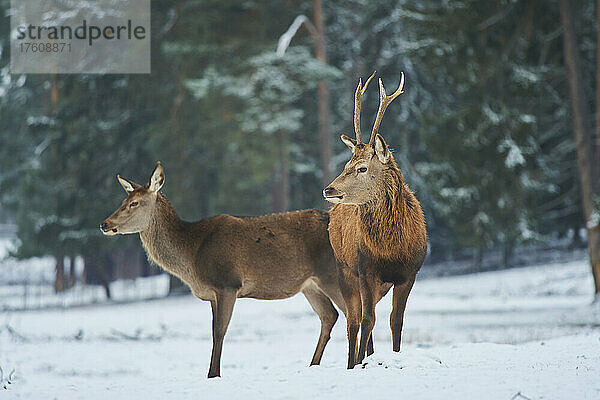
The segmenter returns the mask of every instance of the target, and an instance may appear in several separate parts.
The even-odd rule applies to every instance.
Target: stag
[[[379,78],[380,104],[368,144],[361,142],[360,118],[362,97],[375,73],[363,85],[360,79],[355,94],[354,124],[356,140],[342,134],[341,139],[352,151],[352,158],[345,166],[343,171],[323,192],[324,197],[335,205],[330,209],[329,236],[336,258],[342,265],[346,277],[352,273],[358,275],[362,312],[356,309],[355,301],[350,297],[346,298],[349,345],[349,354],[356,352],[357,337],[360,323],[360,343],[356,363],[362,363],[375,322],[375,306],[393,285],[393,309],[390,316],[394,352],[400,351],[401,337],[406,302],[427,252],[427,237],[425,219],[419,202],[404,180],[390,149],[378,131],[384,113],[389,104],[403,92],[404,80],[403,72],[398,89],[391,95],[387,95],[381,80]]]
[[[164,167],[158,162],[148,183],[144,187],[117,175],[117,179],[127,193],[127,197],[116,211],[100,225],[102,232],[107,235],[139,233],[142,244],[150,260],[187,284],[195,296],[211,303],[213,319],[212,329],[213,345],[208,378],[220,376],[220,360],[224,338],[237,298],[251,298],[268,300],[283,299],[302,292],[321,321],[321,331],[311,365],[319,364],[338,314],[331,300],[345,313],[345,297],[359,304],[358,281],[350,275],[347,280],[340,278],[337,264],[330,245],[327,230],[329,216],[325,211],[305,210],[254,217],[239,217],[220,215],[192,223],[181,220],[160,190],[165,182]]]

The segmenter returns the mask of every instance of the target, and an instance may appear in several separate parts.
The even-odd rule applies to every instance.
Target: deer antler
[[[354,121],[355,133],[356,139],[358,143],[362,143],[361,140],[361,129],[360,125],[361,107],[362,98],[371,80],[375,76],[376,71],[375,70],[365,83],[364,87],[362,87],[362,79],[360,79],[355,93],[355,98]]]
[[[380,102],[378,111],[376,119],[373,126],[370,139],[369,144],[372,144],[377,133],[384,113],[389,104],[398,96],[403,93],[404,81],[404,72],[401,73],[401,78],[398,89],[394,93],[389,96],[386,94],[381,78],[379,78],[380,96]]]

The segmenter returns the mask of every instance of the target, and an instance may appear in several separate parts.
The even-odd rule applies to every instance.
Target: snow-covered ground
[[[339,319],[320,366],[308,367],[319,332],[319,321],[301,295],[284,301],[238,300],[225,342],[222,361],[222,378],[206,380],[211,346],[211,320],[209,304],[189,296],[125,304],[99,305],[40,311],[0,313],[0,362],[4,375],[0,390],[0,398],[33,399],[166,399],[250,398],[255,399],[356,398],[453,399],[600,399],[600,307],[591,305],[592,281],[587,262],[575,262],[418,281],[409,299],[405,322],[402,353],[392,353],[388,321],[391,299],[387,296],[378,304],[375,334],[375,354],[353,370],[345,370],[347,348],[344,317]],[[14,368],[10,385],[6,378]]]

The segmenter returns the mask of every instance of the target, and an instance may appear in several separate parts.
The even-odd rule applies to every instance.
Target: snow
[[[499,151],[504,151],[508,150],[505,160],[505,166],[508,168],[513,168],[517,166],[523,165],[525,163],[525,159],[518,145],[512,139],[508,138],[503,140],[501,144],[497,147]]]
[[[464,399],[600,399],[600,306],[591,306],[592,278],[586,261],[572,262],[442,278],[418,280],[409,300],[405,320],[402,353],[392,353],[388,320],[392,299],[387,295],[378,305],[375,332],[375,354],[353,370],[345,370],[346,344],[344,317],[338,320],[320,366],[308,367],[319,331],[319,322],[302,296],[280,301],[238,300],[226,338],[222,360],[222,378],[206,380],[211,346],[211,320],[209,304],[188,296],[123,304],[99,305],[0,314],[0,366],[4,372],[0,397],[12,399],[58,398],[62,399],[201,398],[295,399],[306,398],[388,398],[397,396],[407,399],[449,398]],[[8,373],[14,369],[11,385],[7,383]]]
[[[297,32],[300,27],[303,23],[308,24],[312,28],[307,28],[310,30],[315,30],[311,23],[306,16],[302,15],[298,15],[294,20],[288,29],[280,38],[278,42],[276,53],[279,57],[283,57],[291,41]]]

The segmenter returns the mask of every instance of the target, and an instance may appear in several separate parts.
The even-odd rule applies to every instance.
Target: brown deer
[[[288,298],[302,291],[321,321],[321,331],[311,365],[319,364],[338,314],[331,300],[345,313],[345,296],[359,303],[358,280],[349,275],[348,281],[341,279],[327,233],[329,217],[325,211],[305,210],[255,217],[239,217],[220,215],[192,223],[180,220],[165,197],[159,192],[165,181],[164,167],[158,162],[147,185],[141,186],[117,175],[118,180],[127,193],[127,197],[116,211],[100,225],[102,232],[107,235],[139,233],[143,247],[152,261],[187,284],[196,297],[211,302],[213,317],[213,346],[208,378],[220,376],[220,361],[223,342],[236,299],[241,297],[271,300]]]
[[[401,335],[404,313],[408,296],[415,281],[416,275],[424,261],[427,250],[427,239],[425,219],[419,202],[404,181],[403,176],[394,159],[392,152],[378,131],[384,113],[388,105],[403,92],[404,74],[396,92],[388,96],[379,78],[380,104],[368,144],[361,142],[360,118],[362,97],[375,73],[363,85],[360,79],[355,94],[354,124],[356,141],[342,134],[341,139],[352,150],[352,158],[345,166],[343,171],[323,192],[325,198],[335,204],[330,211],[329,236],[336,258],[348,269],[358,275],[362,307],[361,334],[357,362],[362,362],[375,322],[375,305],[393,285],[393,308],[390,318],[394,351],[400,351]],[[355,309],[355,299],[346,298],[349,342],[349,353],[355,352],[361,312]]]

